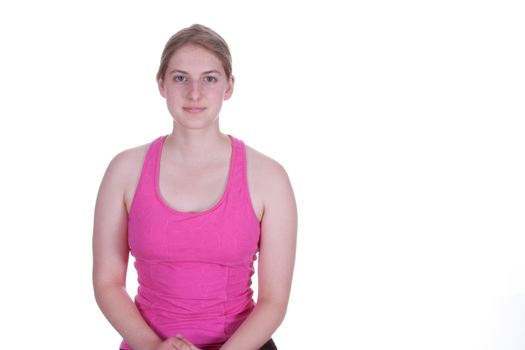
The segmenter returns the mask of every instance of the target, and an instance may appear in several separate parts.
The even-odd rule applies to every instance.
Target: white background
[[[525,49],[525,13],[520,1],[371,1],[343,2],[330,1],[314,2],[132,1],[5,1],[0,6],[0,124],[2,224],[0,242],[2,349],[117,349],[120,339],[95,304],[91,283],[91,240],[96,193],[106,167],[114,154],[171,132],[171,119],[154,81],[163,45],[175,31],[197,22],[215,29],[230,43],[237,89],[221,115],[221,128],[283,164],[292,181],[299,209],[298,251],[292,292],[287,317],[273,337],[280,349],[525,349],[525,184]],[[130,272],[130,293],[134,294],[134,275]]]

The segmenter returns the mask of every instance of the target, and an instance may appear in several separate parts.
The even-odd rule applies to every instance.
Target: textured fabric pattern
[[[246,149],[243,141],[230,135],[232,150],[227,185],[219,201],[209,209],[201,212],[182,212],[170,207],[159,192],[159,171],[162,148],[167,134],[154,140],[149,146],[128,218],[128,241],[131,253],[135,259],[139,285],[135,303],[146,321],[162,339],[181,334],[204,350],[218,349],[233,333],[250,313],[255,305],[252,297],[251,278],[254,273],[253,265],[259,245],[260,226],[251,204],[246,174]],[[123,341],[120,348],[133,350]]]

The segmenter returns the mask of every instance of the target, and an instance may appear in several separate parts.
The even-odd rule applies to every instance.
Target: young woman
[[[96,300],[104,315],[123,338],[121,349],[144,350],[190,349],[223,350],[278,349],[271,337],[284,319],[290,294],[295,257],[297,228],[297,208],[291,184],[284,168],[276,161],[248,146],[241,139],[220,132],[219,115],[223,101],[232,97],[234,85],[230,53],[227,44],[216,32],[202,25],[193,25],[176,33],[166,44],[157,76],[158,86],[173,120],[172,132],[143,145],[120,152],[109,163],[99,189],[95,207],[93,241],[93,283]],[[139,285],[134,302],[126,292],[126,276],[129,254],[134,255]],[[251,280],[258,251],[258,295],[256,304],[252,297]]]

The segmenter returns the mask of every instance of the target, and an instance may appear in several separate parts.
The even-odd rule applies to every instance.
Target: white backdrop
[[[525,165],[525,48],[525,11],[520,1],[397,1],[323,2],[119,1],[50,1],[1,2],[0,9],[0,123],[2,228],[0,238],[1,300],[2,348],[85,349],[117,349],[120,339],[95,304],[91,283],[91,239],[95,198],[102,176],[111,158],[122,150],[142,144],[171,131],[171,119],[154,81],[163,45],[175,31],[199,22],[217,30],[228,42],[233,54],[236,91],[221,113],[221,129],[280,162],[289,173],[299,208],[298,252],[292,292],[287,317],[273,337],[280,349],[525,349],[525,259],[524,255]],[[135,276],[129,271],[130,294],[135,294]]]

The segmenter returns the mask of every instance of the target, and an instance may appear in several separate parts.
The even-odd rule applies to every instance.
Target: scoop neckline
[[[167,134],[161,137],[157,151],[155,169],[155,194],[160,203],[167,209],[175,214],[187,216],[197,216],[209,213],[215,210],[223,203],[231,185],[233,174],[233,167],[236,156],[235,143],[235,138],[229,134],[225,134],[230,138],[231,150],[232,148],[230,159],[229,169],[226,186],[219,200],[211,207],[203,211],[190,211],[192,212],[181,211],[171,206],[163,197],[160,192],[160,165],[164,142],[169,134]]]

